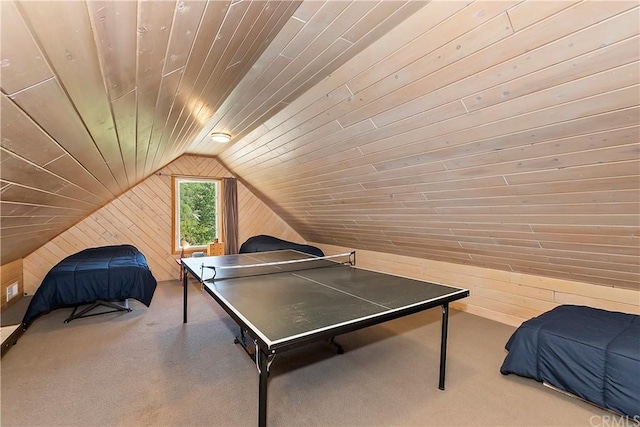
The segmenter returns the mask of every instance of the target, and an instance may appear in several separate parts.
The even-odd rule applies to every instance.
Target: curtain
[[[238,210],[237,187],[237,178],[223,178],[223,234],[224,238],[225,254],[237,254],[239,249],[238,240]]]

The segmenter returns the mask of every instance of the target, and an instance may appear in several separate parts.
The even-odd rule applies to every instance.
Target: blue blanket
[[[24,328],[28,327],[34,319],[40,315],[59,308],[89,304],[99,300],[110,301],[121,301],[131,297],[146,305],[150,305],[157,283],[149,268],[145,256],[133,245],[118,245],[86,249],[62,260],[47,273],[41,285],[34,294],[23,320]]]
[[[283,250],[295,250],[317,256],[324,256],[323,251],[317,247],[310,245],[296,243],[283,240],[272,236],[264,235],[258,235],[247,239],[241,246],[238,253],[249,253],[270,251]]]
[[[640,316],[597,309],[583,306],[563,305],[523,323],[514,333],[506,344],[506,348],[509,352],[500,370],[504,375],[512,373],[549,384],[599,406],[630,417],[640,416]]]

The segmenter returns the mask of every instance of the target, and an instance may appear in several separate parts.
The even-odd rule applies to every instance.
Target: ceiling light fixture
[[[228,143],[231,139],[231,135],[221,132],[212,132],[210,135],[211,139],[216,142],[221,143]]]

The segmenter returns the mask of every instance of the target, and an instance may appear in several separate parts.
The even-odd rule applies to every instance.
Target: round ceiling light
[[[216,142],[221,143],[228,143],[231,139],[231,135],[230,135],[226,133],[218,132],[212,132],[210,135],[211,139]]]

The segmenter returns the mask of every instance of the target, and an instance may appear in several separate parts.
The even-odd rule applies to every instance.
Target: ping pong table
[[[373,271],[355,267],[355,252],[325,257],[318,257],[290,250],[245,254],[181,259],[183,270],[183,322],[187,324],[188,274],[194,276],[209,295],[214,298],[240,328],[240,333],[235,342],[241,344],[254,360],[259,374],[258,389],[258,426],[267,426],[267,383],[270,367],[279,352],[322,340],[332,340],[336,336],[439,306],[443,307],[440,358],[439,389],[444,390],[449,303],[467,297],[468,290]]]

